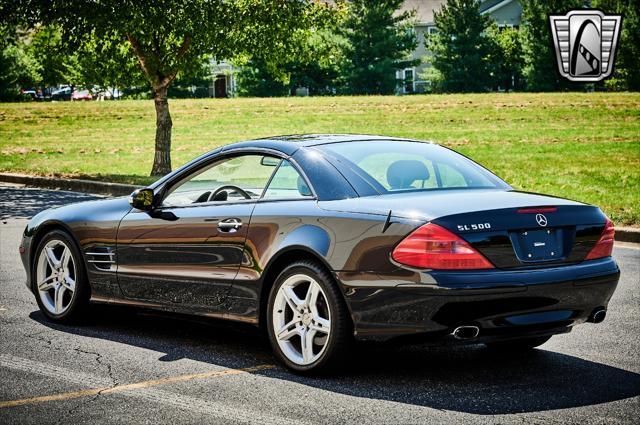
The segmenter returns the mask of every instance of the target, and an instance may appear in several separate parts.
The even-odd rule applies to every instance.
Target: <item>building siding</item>
[[[416,14],[415,19],[414,29],[418,43],[416,49],[411,53],[410,57],[421,61],[420,64],[413,68],[414,82],[414,92],[420,93],[428,89],[430,83],[420,78],[420,76],[430,65],[425,63],[425,58],[430,54],[425,45],[427,36],[429,32],[429,28],[435,28],[434,17],[434,12],[440,10],[442,6],[447,1],[415,0],[406,0],[400,12],[414,9]],[[500,6],[489,13],[491,18],[496,22],[498,26],[513,26],[517,27],[520,25],[522,13],[522,6],[518,0],[514,0],[506,2],[502,0],[489,0],[482,3],[480,8],[481,12],[489,10],[493,7]],[[397,94],[407,94],[403,80],[404,72],[399,70],[395,75],[399,80]]]

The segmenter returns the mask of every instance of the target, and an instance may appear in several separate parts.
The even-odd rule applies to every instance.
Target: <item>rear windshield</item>
[[[475,189],[510,188],[506,183],[482,167],[467,158],[448,149],[429,143],[385,140],[366,141],[334,143],[316,146],[331,158],[350,168],[371,185],[380,193],[406,191],[419,191],[453,189]]]

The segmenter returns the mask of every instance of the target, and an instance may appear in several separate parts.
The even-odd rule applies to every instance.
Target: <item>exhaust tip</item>
[[[476,326],[470,325],[466,325],[464,326],[460,326],[454,329],[452,333],[453,337],[459,340],[467,340],[476,338],[479,334],[480,329]]]
[[[606,310],[604,309],[596,309],[592,314],[589,319],[589,321],[596,324],[604,321],[606,317]]]

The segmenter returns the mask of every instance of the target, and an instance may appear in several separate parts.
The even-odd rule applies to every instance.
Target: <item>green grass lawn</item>
[[[518,189],[552,194],[600,205],[616,224],[640,225],[640,93],[507,94],[305,98],[170,100],[173,123],[173,167],[219,145],[248,138],[297,133],[368,133],[431,140],[453,148],[486,166]],[[110,181],[144,183],[150,181],[148,177],[153,157],[155,122],[153,101],[0,104],[0,170],[36,174],[102,179]]]

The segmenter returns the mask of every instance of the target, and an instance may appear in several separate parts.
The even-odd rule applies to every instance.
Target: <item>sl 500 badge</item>
[[[458,231],[464,231],[483,230],[490,229],[491,227],[490,223],[477,223],[476,224],[462,225],[457,225]]]

